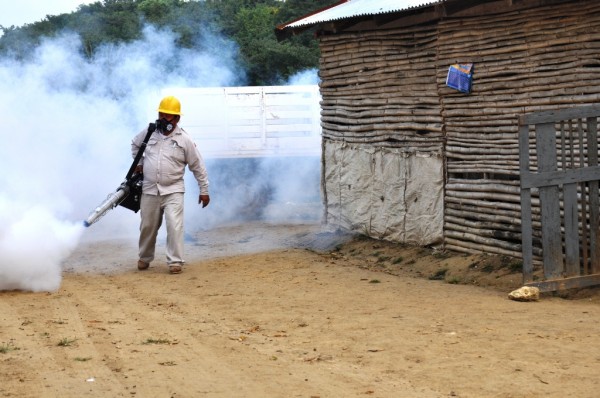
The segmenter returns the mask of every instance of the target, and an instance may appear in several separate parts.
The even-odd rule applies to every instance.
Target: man
[[[184,262],[183,256],[184,238],[184,174],[186,165],[193,174],[199,186],[199,201],[204,209],[209,203],[207,171],[202,157],[189,135],[178,126],[181,114],[181,106],[179,100],[172,96],[167,96],[159,103],[157,129],[150,137],[142,158],[136,168],[137,172],[143,172],[144,177],[140,204],[141,220],[140,229],[138,270],[146,270],[154,259],[157,234],[164,215],[167,231],[167,239],[166,258],[170,273],[175,274],[181,273]],[[132,153],[134,159],[148,131],[144,130],[132,139]]]

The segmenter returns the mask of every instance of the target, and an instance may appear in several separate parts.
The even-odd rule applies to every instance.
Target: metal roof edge
[[[286,28],[288,26],[302,20],[330,9],[339,6],[339,5],[347,2],[351,0],[340,0],[338,2],[314,11],[310,13],[297,18],[291,21],[277,25],[275,30],[282,30]]]
[[[446,0],[371,0],[366,1],[358,0],[343,0],[336,3],[300,17],[292,21],[277,25],[276,30],[282,31],[288,29],[307,29],[318,24],[349,19],[365,17],[376,15],[391,14],[421,9],[445,2]],[[317,18],[321,14],[326,14],[321,18]],[[337,14],[336,7],[341,7]]]

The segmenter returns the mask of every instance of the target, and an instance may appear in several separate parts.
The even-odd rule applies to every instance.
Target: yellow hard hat
[[[181,115],[181,105],[179,100],[173,96],[167,96],[162,99],[159,106],[158,112],[161,113],[176,115]]]

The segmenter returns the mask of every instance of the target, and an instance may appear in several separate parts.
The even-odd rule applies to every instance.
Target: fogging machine
[[[109,194],[105,200],[90,213],[86,220],[83,223],[86,228],[96,222],[110,210],[119,205],[137,213],[140,208],[140,204],[142,193],[143,177],[143,173],[135,173],[135,170],[142,156],[151,135],[156,129],[156,123],[150,123],[145,137],[124,180],[116,190],[115,192]]]

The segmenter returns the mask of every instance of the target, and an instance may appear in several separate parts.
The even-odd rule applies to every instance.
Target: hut
[[[525,113],[599,103],[600,96],[600,2],[593,0],[455,0],[437,1],[345,0],[294,21],[278,26],[275,31],[280,39],[309,30],[315,33],[321,50],[320,70],[322,103],[322,186],[325,220],[329,224],[385,240],[422,245],[441,244],[447,249],[470,253],[483,252],[521,257],[521,222],[519,160],[519,116]]]

